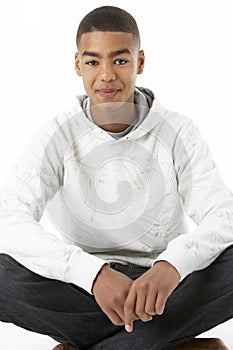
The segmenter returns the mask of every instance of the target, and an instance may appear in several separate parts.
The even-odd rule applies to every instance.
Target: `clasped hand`
[[[158,261],[148,271],[134,281],[120,272],[114,270],[107,265],[104,265],[97,276],[93,286],[93,293],[97,303],[114,325],[125,325],[126,331],[131,332],[133,331],[133,321],[139,319],[144,322],[150,321],[155,314],[159,315],[163,314],[167,300],[179,283],[180,279],[180,275],[173,265],[165,261]]]

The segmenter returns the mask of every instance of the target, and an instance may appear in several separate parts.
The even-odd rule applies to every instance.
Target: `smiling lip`
[[[110,99],[116,96],[120,90],[116,89],[100,89],[98,90],[97,90],[100,95],[105,98],[109,98]]]

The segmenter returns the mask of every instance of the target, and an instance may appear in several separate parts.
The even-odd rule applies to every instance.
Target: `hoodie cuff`
[[[172,254],[166,250],[160,254],[153,263],[152,266],[157,262],[160,261],[166,261],[173,265],[179,273],[181,277],[180,281],[181,281],[188,275],[194,271],[197,270],[197,264],[196,257],[189,251],[183,251],[176,255]]]
[[[103,266],[103,265],[108,264],[108,262],[97,257],[93,255],[87,253],[83,251],[78,251],[73,253],[66,266],[63,276],[63,280],[68,283],[72,283],[84,289],[89,293],[93,295],[92,291],[93,283],[97,275]]]

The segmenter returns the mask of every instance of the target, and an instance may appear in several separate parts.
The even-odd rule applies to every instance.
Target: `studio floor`
[[[0,323],[0,349],[3,350],[52,350],[56,343],[54,340],[46,336],[36,334],[19,328],[11,324]],[[220,337],[228,346],[230,350],[233,350],[233,319],[207,332],[202,334],[202,337]]]

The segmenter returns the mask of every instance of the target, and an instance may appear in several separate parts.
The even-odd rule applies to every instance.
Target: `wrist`
[[[92,287],[92,292],[94,295],[94,291],[96,284],[98,284],[101,279],[105,274],[106,276],[107,271],[110,269],[111,269],[108,263],[107,263],[103,265],[97,274],[93,282]]]
[[[153,265],[152,268],[157,266],[158,264],[162,265],[172,272],[176,272],[177,276],[179,276],[179,281],[181,278],[181,276],[179,272],[174,265],[173,265],[169,262],[165,260],[158,260],[160,261],[156,261]]]

